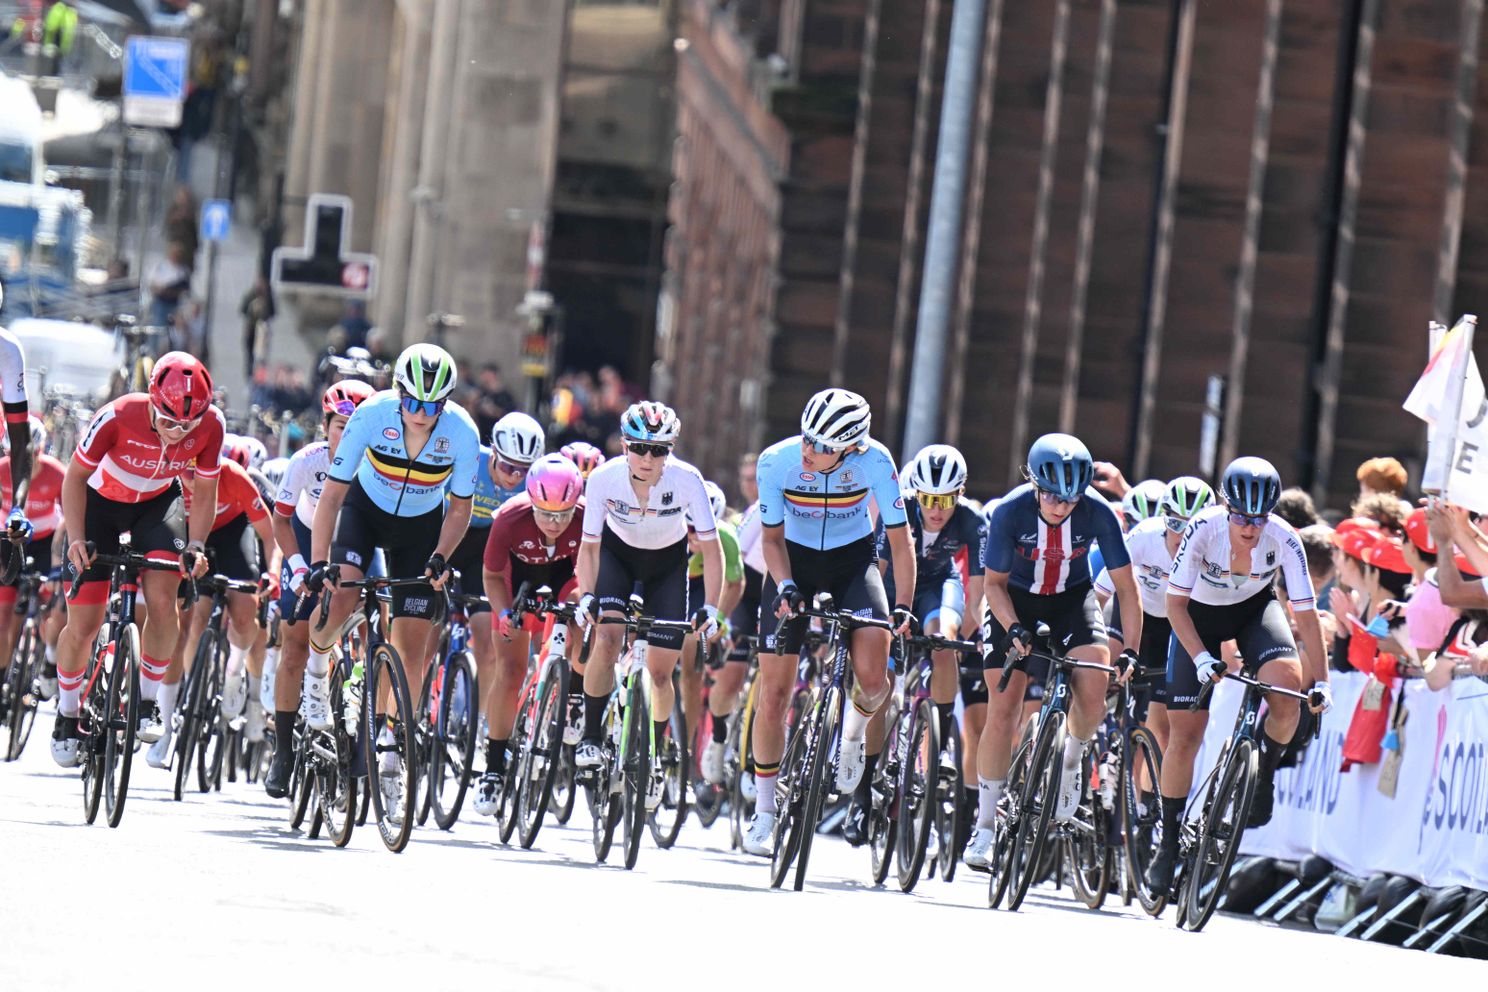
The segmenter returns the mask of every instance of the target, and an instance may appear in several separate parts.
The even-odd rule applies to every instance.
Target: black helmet
[[[1252,516],[1262,516],[1270,513],[1278,501],[1281,489],[1279,474],[1270,462],[1259,457],[1248,456],[1238,458],[1231,462],[1224,472],[1221,489],[1227,504],[1232,511]]]

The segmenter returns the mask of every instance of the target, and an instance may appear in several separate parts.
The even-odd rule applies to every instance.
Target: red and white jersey
[[[61,462],[48,454],[32,452],[33,472],[24,512],[34,528],[33,538],[43,538],[55,532],[62,523],[61,492],[65,471]],[[8,456],[0,459],[0,497],[3,501],[3,512],[8,513],[11,507],[12,490],[10,471],[10,460]]]
[[[151,405],[147,393],[130,393],[111,402],[96,413],[73,456],[92,471],[88,484],[106,499],[123,503],[143,502],[162,493],[194,463],[199,476],[215,479],[221,471],[220,453],[226,425],[222,414],[216,407],[209,407],[200,424],[180,441],[168,446],[151,427]]]
[[[331,459],[328,442],[318,441],[306,446],[294,454],[285,470],[275,501],[275,512],[284,517],[295,516],[308,528],[313,528],[314,513],[328,476]]]
[[[251,524],[267,518],[268,511],[260,490],[247,469],[233,461],[223,461],[217,490],[215,515],[212,530],[216,530],[245,514]],[[183,490],[183,500],[188,519],[192,513],[193,487],[188,484]]]

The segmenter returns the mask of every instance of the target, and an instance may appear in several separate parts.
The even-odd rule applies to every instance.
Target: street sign
[[[174,128],[180,126],[189,62],[189,43],[183,38],[151,36],[132,36],[127,41],[123,82],[124,120],[127,125]]]
[[[205,242],[221,242],[227,239],[231,225],[231,201],[224,199],[209,199],[204,201],[201,208],[200,225],[200,239]]]
[[[309,196],[305,218],[304,247],[276,247],[271,259],[271,283],[274,288],[348,297],[363,298],[376,293],[377,261],[375,255],[347,251],[353,206],[351,198],[341,195],[317,193]]]

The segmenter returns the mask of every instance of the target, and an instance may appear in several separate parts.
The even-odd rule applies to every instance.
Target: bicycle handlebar
[[[338,580],[332,584],[334,589],[358,589],[379,592],[385,589],[418,585],[428,585],[430,580],[424,576],[394,579],[383,577],[369,577],[357,580]],[[331,595],[322,595],[319,606],[316,631],[323,630],[329,617]],[[310,593],[302,586],[299,602],[303,601]],[[328,591],[322,588],[322,593]]]
[[[1307,704],[1311,707],[1314,703],[1313,694],[1309,692],[1302,692],[1266,683],[1242,671],[1236,672],[1225,672],[1222,678],[1233,680],[1253,688],[1267,695],[1273,694],[1296,699]],[[1188,707],[1190,711],[1198,711],[1209,697],[1218,683],[1211,679],[1205,681],[1194,701]],[[1314,720],[1313,736],[1316,740],[1321,734],[1321,720]]]
[[[103,565],[113,568],[122,567],[129,571],[171,571],[180,573],[180,562],[149,558],[147,555],[132,551],[121,554],[97,553],[95,542],[88,541],[85,545],[88,552],[93,557],[92,566]],[[86,571],[79,571],[68,562],[73,575],[66,597],[69,601],[74,599],[83,582]],[[196,581],[189,575],[185,575],[188,605],[194,605],[198,595]]]

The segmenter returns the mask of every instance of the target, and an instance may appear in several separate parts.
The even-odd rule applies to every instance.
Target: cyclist
[[[727,722],[739,704],[738,695],[745,679],[750,658],[750,639],[758,635],[760,628],[761,598],[766,570],[763,548],[756,477],[757,454],[748,454],[741,460],[740,481],[741,492],[754,497],[737,524],[737,536],[744,569],[744,583],[742,593],[729,617],[730,646],[725,665],[716,672],[708,700],[715,735],[728,733]],[[704,754],[701,767],[706,781],[715,785],[722,785],[725,753],[722,744],[716,748],[710,743]],[[745,772],[741,781],[742,792],[749,801],[754,798],[752,773]]]
[[[604,454],[595,446],[586,442],[577,441],[564,445],[561,449],[561,453],[572,461],[580,470],[582,477],[586,480],[592,472],[606,461]]]
[[[709,648],[727,643],[731,616],[743,593],[744,573],[735,526],[727,518],[726,494],[715,482],[705,481],[705,487],[714,516],[724,563],[724,584],[719,596],[719,612],[725,617]],[[693,741],[702,708],[704,678],[701,664],[696,664],[697,635],[689,634],[684,639],[682,654],[681,686],[683,693],[684,722],[689,741]],[[724,770],[724,748],[728,729],[726,719],[718,718],[712,722],[710,742],[701,757],[701,769],[706,780],[713,784],[721,784]],[[693,551],[688,563],[689,601],[702,601],[705,596],[702,556],[698,548],[695,528],[688,527],[689,550]],[[721,675],[726,665],[717,665],[716,674]],[[741,679],[743,672],[741,666],[735,666]],[[731,687],[737,693],[738,684]]]
[[[308,574],[315,510],[349,418],[361,404],[374,395],[373,387],[357,379],[343,379],[326,388],[322,398],[324,440],[305,446],[289,460],[276,495],[273,522],[276,539],[283,556],[280,574],[281,645],[277,667],[273,703],[276,748],[265,781],[265,791],[275,799],[287,796],[293,767],[293,730],[296,711],[302,708],[308,722],[321,728],[330,724],[328,684],[322,692],[301,693],[309,652],[309,620],[318,604],[316,596],[300,602],[299,593]]]
[[[111,569],[96,565],[86,543],[92,542],[95,553],[118,553],[120,533],[130,532],[132,551],[175,561],[197,578],[206,572],[205,542],[213,521],[207,514],[186,523],[180,478],[194,462],[193,500],[215,506],[225,421],[220,411],[211,405],[212,381],[207,369],[193,355],[171,351],[156,361],[148,393],[124,394],[95,413],[65,473],[62,492],[63,519],[84,523],[72,532],[66,558],[85,580],[69,604],[68,618],[58,641],[57,658],[60,695],[52,745],[53,757],[62,767],[75,767],[79,759],[77,722],[86,663],[103,620],[110,585]],[[141,633],[141,742],[154,743],[166,732],[156,702],[179,632],[175,603],[178,580],[166,572],[149,570],[140,577],[147,612]]]
[[[916,558],[916,575],[912,611],[926,632],[950,638],[974,638],[979,634],[984,575],[982,548],[986,534],[985,518],[964,497],[968,470],[963,456],[954,446],[938,444],[926,447],[913,458],[906,474],[907,515]],[[942,741],[953,731],[955,699],[960,681],[960,658],[954,651],[933,652],[930,692],[938,713]],[[876,720],[868,735],[870,754],[843,827],[844,838],[856,847],[866,840],[866,815],[871,799],[871,780],[882,744],[881,720]],[[893,597],[897,587],[891,568],[885,575],[886,594]],[[964,555],[968,561],[968,577],[964,583],[958,561]]]
[[[1050,626],[1052,646],[1074,659],[1103,664],[1111,662],[1106,630],[1091,580],[1090,547],[1099,541],[1120,604],[1122,625],[1134,642],[1141,638],[1141,607],[1118,515],[1092,486],[1093,463],[1086,445],[1071,435],[1054,433],[1040,437],[1031,446],[1024,471],[1030,481],[1010,492],[991,514],[984,555],[988,617],[983,631],[985,676],[989,686],[996,682],[1011,650],[1018,653],[1017,667],[1032,645],[1032,631],[1040,622]],[[986,723],[978,749],[978,825],[963,859],[968,866],[983,869],[994,837],[996,812],[1011,762],[1014,728],[1025,694],[1026,674],[1020,669],[1013,674],[1005,691],[990,699]],[[1072,698],[1059,795],[1054,814],[1061,821],[1072,817],[1080,801],[1080,757],[1104,717],[1108,679],[1103,672],[1075,670],[1071,678]],[[1123,651],[1122,663],[1130,663],[1136,652]]]
[[[545,585],[554,592],[557,601],[571,600],[576,587],[575,566],[582,538],[583,478],[577,465],[559,453],[539,459],[526,474],[525,492],[505,502],[489,526],[483,561],[483,579],[486,598],[497,615],[486,632],[489,639],[493,628],[500,637],[496,644],[496,662],[485,704],[487,722],[486,769],[478,788],[474,809],[483,816],[497,814],[508,756],[507,751],[530,653],[530,630],[513,620],[513,597],[524,582],[532,593]],[[577,647],[577,636],[569,639],[570,649]],[[582,673],[572,680],[576,688]]]
[[[1129,489],[1122,498],[1120,504],[1124,531],[1129,531],[1143,521],[1159,515],[1161,503],[1169,488],[1168,484],[1156,479],[1147,479]]]
[[[394,365],[395,390],[379,393],[356,408],[345,428],[315,512],[312,528],[312,564],[304,586],[312,594],[364,576],[376,547],[384,550],[392,577],[426,576],[428,584],[392,588],[391,640],[402,662],[410,686],[421,686],[428,660],[426,649],[437,607],[434,593],[448,581],[448,561],[468,526],[480,457],[479,433],[468,413],[448,398],[456,386],[455,360],[437,345],[422,343],[406,348]],[[334,591],[326,625],[311,632],[305,691],[317,700],[306,712],[306,721],[314,730],[329,727],[328,707],[330,656],[336,636],[359,602],[359,591],[347,588]],[[402,799],[396,753],[386,749],[379,777],[388,810],[398,810]],[[391,743],[393,731],[384,724],[380,735]]]
[[[45,575],[52,570],[53,538],[61,528],[60,496],[65,469],[61,462],[46,453],[46,430],[40,419],[28,417],[29,450],[31,454],[31,477],[28,490],[24,492],[24,515],[33,530],[23,547],[6,542],[0,557],[0,569],[11,554],[20,553],[32,562],[30,570]],[[0,587],[0,693],[6,684],[5,676],[20,635],[20,623],[15,613],[17,597],[16,583]],[[55,689],[55,643],[61,616],[54,603],[49,608],[42,630],[46,660],[40,677],[45,698],[50,698],[46,688]],[[10,458],[0,456],[0,499],[9,515],[12,505]]]
[[[1298,644],[1312,679],[1308,708],[1319,714],[1332,706],[1326,655],[1303,545],[1294,529],[1272,513],[1282,490],[1279,475],[1268,460],[1244,456],[1231,462],[1222,476],[1223,504],[1201,511],[1186,528],[1174,559],[1167,594],[1167,609],[1173,635],[1167,667],[1170,740],[1161,765],[1161,844],[1147,875],[1153,891],[1169,890],[1178,856],[1180,825],[1192,780],[1194,763],[1208,721],[1207,700],[1198,712],[1189,712],[1204,679],[1219,681],[1228,667],[1218,656],[1222,642],[1236,640],[1244,669],[1271,684],[1301,692],[1304,672],[1298,658]],[[1296,699],[1267,697],[1268,713],[1260,740],[1260,773],[1247,826],[1260,826],[1270,821],[1274,799],[1273,775],[1297,727],[1301,713]],[[1283,579],[1298,633],[1295,639],[1285,610],[1273,588],[1278,571]]]
[[[6,517],[6,529],[13,539],[24,543],[33,537],[31,522],[26,519],[27,493],[34,477],[32,461],[42,451],[33,447],[26,385],[24,352],[19,339],[6,328],[0,326],[0,407],[3,411],[6,424],[5,435],[9,445],[12,470],[9,476],[14,487],[13,504]]]
[[[785,742],[785,712],[807,626],[806,618],[794,615],[819,592],[830,592],[837,608],[888,620],[890,612],[877,557],[869,508],[870,496],[886,529],[894,569],[901,585],[892,615],[900,632],[909,630],[916,563],[894,461],[885,447],[869,437],[871,414],[868,403],[856,393],[834,387],[814,394],[803,410],[800,434],[772,445],[761,454],[757,464],[763,549],[771,578],[762,592],[762,623],[767,632],[759,656],[759,696],[752,726],[757,808],[742,844],[747,853],[769,857],[776,815],[776,780]],[[851,794],[862,777],[866,761],[866,731],[870,718],[889,696],[887,669],[890,635],[879,628],[853,630],[848,647],[855,677],[851,705],[845,715],[835,787],[838,794]],[[769,626],[786,617],[791,617],[778,641]]]
[[[263,496],[247,470],[233,461],[223,462],[211,531],[206,540],[206,552],[212,571],[238,581],[257,581],[262,573],[257,539],[272,547],[273,533]],[[227,594],[228,656],[220,706],[224,716],[232,720],[242,713],[250,695],[257,705],[257,679],[244,677],[248,654],[259,633],[256,595],[234,591]],[[151,767],[164,768],[169,761],[172,724],[187,656],[193,658],[197,643],[211,614],[210,600],[199,601],[193,613],[185,615],[170,667],[160,687],[159,706],[165,733],[150,747],[146,757]],[[181,476],[188,495],[194,482],[194,470],[189,469]],[[187,520],[191,520],[194,498],[186,498],[185,505]],[[261,731],[262,714],[254,719]]]
[[[685,619],[689,608],[687,572],[689,518],[704,564],[704,598],[692,615],[693,628],[706,638],[716,633],[723,566],[712,509],[699,470],[671,454],[681,428],[674,410],[653,400],[633,404],[622,414],[620,428],[627,453],[602,465],[587,479],[582,544],[577,564],[580,622],[586,627],[601,615],[622,616],[637,585],[641,585],[647,613],[658,620]],[[598,624],[584,680],[585,704],[584,732],[575,752],[576,769],[591,769],[600,765],[603,715],[614,684],[614,669],[622,641],[622,627],[612,624]],[[675,631],[652,631],[645,660],[652,684],[651,705],[657,739],[665,736],[674,701],[671,677],[684,637]],[[649,783],[647,806],[659,804],[663,782],[659,778]]]

